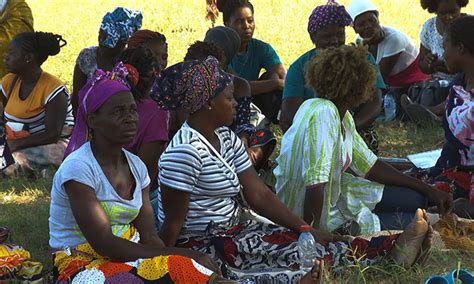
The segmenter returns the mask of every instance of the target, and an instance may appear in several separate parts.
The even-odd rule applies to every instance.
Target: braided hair
[[[254,13],[254,8],[251,2],[247,0],[217,0],[215,4],[217,8],[217,10],[223,13],[223,16],[224,24],[229,23],[230,19],[235,12],[236,11],[241,8],[249,8],[251,11],[253,15]]]
[[[210,56],[215,57],[218,61],[222,63],[225,57],[224,51],[218,46],[215,43],[199,41],[197,41],[190,46],[187,51],[184,61],[195,60],[203,60]]]
[[[12,41],[18,44],[19,48],[26,53],[32,53],[38,64],[40,66],[46,61],[49,56],[53,56],[59,53],[61,48],[65,46],[67,43],[61,35],[51,33],[47,32],[25,32],[16,35]]]
[[[166,39],[166,37],[162,34],[161,33],[145,29],[136,32],[130,37],[127,43],[128,47],[135,48],[149,42],[156,41],[165,44],[167,44]]]
[[[142,46],[132,48],[128,48],[123,51],[118,59],[124,64],[128,64],[133,66],[138,72],[139,77],[136,85],[131,82],[129,84],[131,87],[131,91],[136,101],[140,101],[147,96],[155,77],[155,74],[161,69],[154,56],[150,49]],[[151,80],[145,80],[146,76],[151,76],[154,78],[148,78]],[[131,81],[130,78],[127,79]]]

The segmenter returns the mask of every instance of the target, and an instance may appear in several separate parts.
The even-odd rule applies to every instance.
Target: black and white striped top
[[[173,189],[190,193],[189,205],[187,215],[181,233],[190,232],[204,232],[210,221],[219,224],[228,223],[238,210],[238,205],[235,199],[240,191],[240,184],[237,174],[242,172],[252,166],[246,151],[240,139],[227,127],[218,128],[215,132],[219,138],[221,143],[220,153],[222,157],[233,170],[232,172],[219,158],[215,156],[201,139],[197,131],[185,126],[178,131],[161,157],[159,164],[159,178],[160,184],[165,185]],[[164,220],[163,205],[161,201],[161,194],[159,194],[159,219],[162,224]]]

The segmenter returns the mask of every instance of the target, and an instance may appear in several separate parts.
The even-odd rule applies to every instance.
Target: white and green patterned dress
[[[378,158],[369,149],[357,131],[352,117],[347,111],[342,121],[336,107],[330,100],[316,98],[305,101],[301,106],[295,116],[293,124],[282,138],[280,155],[277,159],[278,166],[274,171],[277,180],[276,189],[278,197],[298,216],[303,217],[303,209],[306,187],[317,184],[326,183],[322,213],[319,228],[328,231],[333,231],[350,222],[354,222],[358,225],[355,234],[366,234],[380,231],[380,221],[376,214],[372,213],[377,203],[381,201],[384,186],[367,180],[363,178],[375,163]],[[345,172],[349,168],[355,175]]]

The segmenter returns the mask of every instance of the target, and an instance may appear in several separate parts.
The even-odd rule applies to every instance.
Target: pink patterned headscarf
[[[329,25],[337,25],[343,27],[348,26],[352,24],[352,20],[350,16],[346,11],[344,6],[340,5],[334,0],[329,0],[326,5],[317,6],[312,12],[309,18],[308,25],[308,32],[311,34]]]
[[[121,92],[130,91],[127,78],[129,71],[122,63],[118,63],[111,72],[106,72],[100,69],[97,69],[94,75],[79,92],[78,95],[79,105],[74,128],[67,148],[65,152],[64,158],[87,142],[88,138],[88,127],[86,121],[87,114],[95,112],[112,96]]]

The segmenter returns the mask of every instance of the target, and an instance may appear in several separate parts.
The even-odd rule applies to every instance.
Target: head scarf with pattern
[[[343,6],[338,4],[335,0],[329,0],[326,5],[317,6],[312,12],[309,18],[308,22],[308,26],[307,31],[311,34],[329,25],[337,25],[343,27],[348,26],[352,24],[352,19]]]
[[[104,31],[107,35],[104,41],[99,44],[107,47],[114,48],[119,41],[126,41],[130,38],[132,34],[140,29],[142,25],[142,19],[143,17],[141,12],[137,10],[130,10],[126,8],[121,7],[117,7],[111,12],[109,12],[103,17],[100,29]]]
[[[232,76],[221,69],[216,58],[209,56],[203,61],[195,60],[182,62],[174,65],[162,71],[160,75],[155,82],[151,92],[151,96],[158,104],[162,108],[166,110],[171,110],[181,108],[188,110],[192,113],[200,109],[206,103],[220,94],[233,80]]]
[[[71,153],[79,148],[87,141],[89,136],[87,123],[86,120],[88,113],[93,113],[99,109],[110,97],[118,93],[130,91],[129,81],[126,79],[130,72],[120,61],[111,72],[105,72],[101,69],[97,69],[94,75],[79,92],[78,95],[79,105],[74,128],[68,145],[64,157],[66,157]]]

